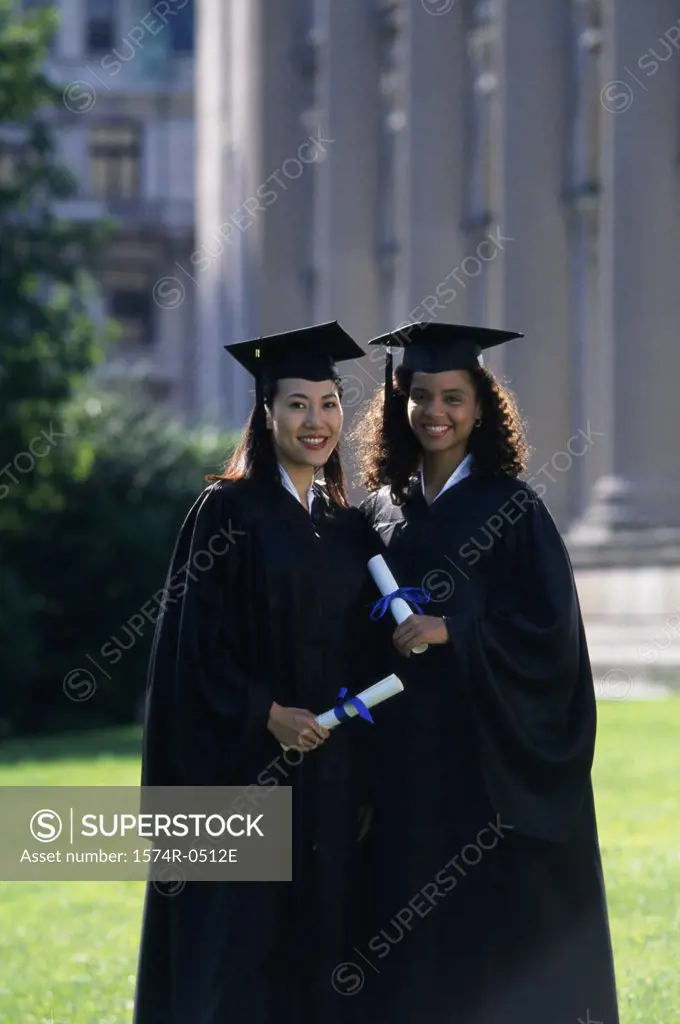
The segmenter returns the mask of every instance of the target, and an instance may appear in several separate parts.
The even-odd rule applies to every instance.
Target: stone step
[[[632,675],[624,670],[614,669],[600,674],[594,671],[594,684],[596,699],[613,701],[620,700],[662,700],[679,694],[662,681],[652,681]]]

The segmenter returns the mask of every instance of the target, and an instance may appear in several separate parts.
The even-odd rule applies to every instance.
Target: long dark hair
[[[269,485],[280,485],[280,477],[271,431],[267,428],[266,407],[271,410],[276,394],[276,382],[264,386],[264,404],[255,404],[243,429],[236,447],[227,464],[223,474],[210,474],[205,477],[206,481],[251,479]],[[340,507],[349,507],[345,478],[338,444],[326,462],[323,470],[326,489],[331,502]],[[342,389],[339,379],[332,378],[341,399]]]
[[[384,410],[384,388],[378,389],[365,413],[352,430],[351,437],[355,447],[361,484],[371,492],[387,484],[396,503],[403,503],[411,478],[420,465],[421,449],[408,421],[407,406],[413,372],[400,366],[396,371],[390,406]],[[468,452],[473,455],[473,475],[517,477],[525,470],[529,454],[524,427],[513,393],[496,379],[489,369],[479,366],[468,370],[482,408],[481,425],[473,430],[468,443]]]

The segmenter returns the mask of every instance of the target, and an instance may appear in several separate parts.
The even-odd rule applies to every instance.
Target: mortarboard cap
[[[368,344],[387,346],[387,355],[385,373],[385,396],[386,406],[392,389],[392,359],[391,348],[400,346],[404,348],[403,367],[414,372],[436,373],[454,370],[469,369],[482,364],[482,351],[525,335],[519,333],[489,328],[434,322],[418,322],[404,325],[396,330],[372,339]]]
[[[331,379],[337,376],[335,364],[344,360],[361,358],[366,354],[348,333],[335,320],[249,341],[229,344],[223,347],[256,379],[256,401],[261,402],[264,382],[271,384],[279,379],[289,377],[315,381]]]

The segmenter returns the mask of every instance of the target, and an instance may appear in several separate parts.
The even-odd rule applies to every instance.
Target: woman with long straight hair
[[[356,428],[364,485],[372,492],[362,509],[388,549],[383,553],[400,587],[421,588],[428,603],[394,630],[395,670],[406,684],[403,699],[386,708],[375,738],[373,770],[375,817],[363,851],[375,859],[366,869],[374,908],[361,949],[376,970],[365,972],[370,1017],[398,1024],[570,1024],[618,1021],[613,965],[591,782],[596,722],[594,687],[570,559],[547,507],[533,488],[519,479],[528,458],[523,426],[513,396],[482,363],[482,351],[522,335],[480,328],[433,323],[417,324],[372,341],[388,347],[385,388]],[[390,348],[402,345],[405,354],[393,380]]]
[[[346,1005],[329,980],[347,944],[352,912],[351,871],[358,833],[359,799],[352,752],[356,731],[370,726],[356,718],[330,733],[314,717],[333,707],[343,686],[353,693],[371,683],[360,638],[367,619],[365,586],[373,536],[358,510],[349,507],[338,448],[343,418],[337,362],[364,354],[336,322],[226,347],[256,378],[256,401],[240,442],[223,475],[214,478],[191,509],[179,535],[168,578],[162,619],[158,622],[150,668],[142,780],[146,786],[293,786],[293,882],[190,881],[174,896],[158,883],[148,885],[138,979],[135,1024],[309,1024],[341,1021]]]

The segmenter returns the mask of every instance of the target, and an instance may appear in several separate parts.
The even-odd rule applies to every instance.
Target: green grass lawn
[[[620,994],[622,1024],[671,1024],[680,1020],[680,747],[680,699],[655,703],[616,702],[601,704],[595,784]],[[0,883],[0,1024],[46,1024],[52,1016],[55,1024],[130,1024],[143,893],[143,883]],[[137,784],[139,780],[139,735],[135,729],[24,743],[5,743],[0,751],[0,785],[86,785]]]

